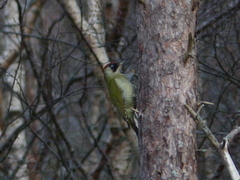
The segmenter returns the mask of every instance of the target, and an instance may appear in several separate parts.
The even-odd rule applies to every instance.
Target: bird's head
[[[103,70],[104,68],[104,72],[106,70],[112,71],[114,73],[120,72],[122,68],[123,64],[124,63],[111,62],[109,63],[108,63],[104,66]]]
[[[103,67],[105,76],[106,79],[110,78],[113,78],[118,75],[121,74],[121,70],[123,65],[123,63],[120,63],[112,62],[107,64]]]

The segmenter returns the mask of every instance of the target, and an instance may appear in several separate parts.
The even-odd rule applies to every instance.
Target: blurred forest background
[[[0,179],[19,179],[23,180],[82,179],[139,179],[137,140],[133,132],[128,132],[126,124],[118,116],[109,100],[101,68],[96,55],[96,48],[86,41],[85,34],[90,33],[99,40],[101,47],[106,50],[108,58],[112,61],[124,61],[126,74],[132,75],[132,69],[137,70],[138,52],[136,46],[136,2],[125,0],[77,0],[78,8],[82,19],[81,23],[84,28],[80,29],[74,24],[67,11],[62,5],[65,0],[0,0],[0,76]],[[239,126],[240,116],[240,0],[201,0],[197,19],[196,40],[197,56],[199,64],[199,85],[200,99],[205,101],[214,102],[213,106],[208,105],[201,111],[201,115],[214,134],[220,140],[235,127]],[[204,133],[199,128],[196,133],[198,138],[197,153],[199,179],[228,179],[229,175],[218,154],[207,141]],[[230,147],[230,152],[236,166],[240,170],[240,135],[237,135]]]

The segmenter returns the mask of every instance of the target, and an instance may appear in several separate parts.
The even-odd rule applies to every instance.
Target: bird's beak
[[[119,65],[117,69],[117,70],[119,73],[122,69],[124,62],[120,62],[122,63],[119,63]]]

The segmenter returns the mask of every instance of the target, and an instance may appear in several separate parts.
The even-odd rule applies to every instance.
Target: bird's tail
[[[128,123],[130,123],[130,127],[134,130],[137,136],[138,136],[138,128],[139,130],[138,125],[138,118],[139,112],[137,110],[133,109],[134,110],[133,117],[131,122]]]

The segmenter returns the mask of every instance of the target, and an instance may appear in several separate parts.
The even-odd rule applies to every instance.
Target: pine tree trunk
[[[139,143],[140,149],[140,153],[141,179],[159,179],[163,180],[168,179],[177,179],[185,180],[189,179],[193,180],[197,179],[197,172],[195,152],[196,139],[195,138],[195,124],[183,105],[186,103],[193,107],[196,103],[197,90],[196,71],[196,62],[194,46],[191,39],[194,35],[196,16],[195,16],[197,7],[188,1],[178,1],[150,0],[138,2],[137,9],[138,46],[139,50],[139,72],[138,109],[140,113],[139,123],[140,129]]]

